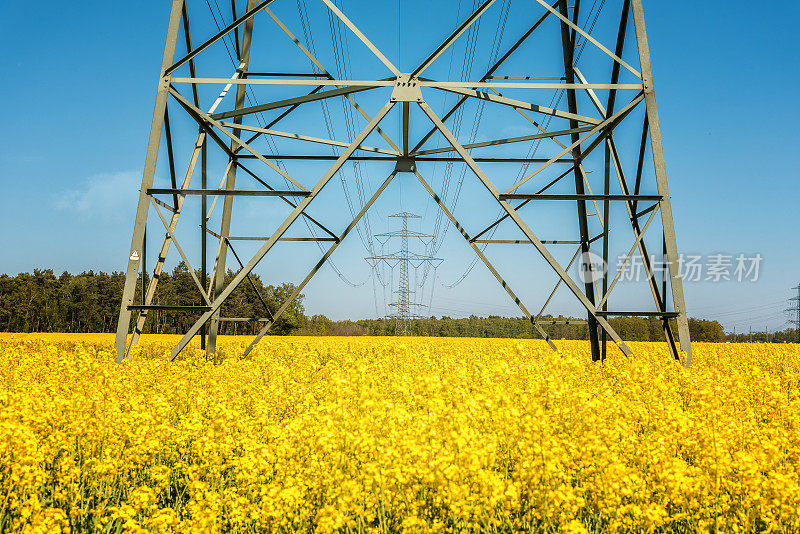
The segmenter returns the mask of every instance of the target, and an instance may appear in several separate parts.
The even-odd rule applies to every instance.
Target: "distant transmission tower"
[[[791,317],[789,321],[792,324],[797,328],[797,342],[800,343],[800,284],[793,289],[797,291],[797,296],[791,298],[792,305],[787,311],[791,312]]]
[[[409,251],[409,237],[416,238],[426,245],[432,240],[434,236],[408,230],[408,218],[420,219],[419,215],[407,212],[401,212],[388,217],[402,219],[401,230],[375,235],[380,242],[385,243],[394,238],[400,238],[400,250],[393,253],[369,257],[365,258],[373,268],[377,268],[378,264],[384,262],[391,270],[399,266],[399,280],[397,292],[398,297],[396,301],[389,304],[392,308],[396,308],[396,312],[388,317],[396,320],[395,335],[410,335],[411,320],[421,316],[417,313],[412,312],[412,308],[420,308],[421,304],[412,302],[412,296],[413,292],[410,287],[409,265],[416,269],[426,264],[435,268],[444,260],[428,255],[420,255]]]

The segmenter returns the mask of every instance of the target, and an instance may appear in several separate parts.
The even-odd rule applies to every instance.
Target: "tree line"
[[[108,273],[89,271],[74,275],[66,272],[57,277],[51,269],[36,270],[32,273],[21,273],[15,276],[0,275],[0,332],[39,332],[104,333],[115,332],[126,274],[119,272]],[[239,285],[221,307],[221,317],[239,319],[270,318],[288,298],[296,287],[291,284],[265,285],[257,274],[252,273],[248,282]],[[165,271],[159,276],[158,289],[151,304],[188,306],[201,305],[199,289],[185,264],[181,263],[170,272]],[[200,311],[160,311],[150,310],[143,333],[182,334],[193,324],[199,315]],[[272,327],[272,333],[287,334],[294,332],[305,323],[301,294]],[[253,334],[261,327],[258,321],[229,320],[220,323],[220,334]],[[142,303],[142,277],[137,282],[134,301],[137,305]],[[235,273],[229,270],[224,278],[227,285]],[[135,321],[137,314],[133,312],[131,322]],[[205,288],[210,283],[206,277]]]
[[[799,342],[798,332],[798,328],[788,328],[781,331],[769,332],[735,333],[730,333],[726,334],[726,341],[734,343],[795,343]]]
[[[99,333],[115,331],[125,277],[124,273],[85,272],[75,275],[65,272],[58,276],[50,268],[14,276],[0,275],[0,332],[44,332]],[[293,284],[265,285],[257,274],[251,273],[249,280],[241,283],[222,306],[221,317],[228,319],[220,324],[221,334],[255,334],[265,319],[272,317],[295,289]],[[458,318],[444,316],[411,320],[411,333],[419,336],[464,337],[541,338],[528,319],[498,316]],[[301,293],[271,329],[272,334],[327,335],[362,335],[383,336],[396,334],[396,321],[388,318],[334,321],[320,314],[306,317]],[[197,286],[185,264],[181,263],[172,270],[159,275],[158,290],[152,304],[189,306],[201,304]],[[727,335],[718,321],[690,318],[689,327],[692,340],[712,342],[793,342],[797,340],[797,329],[767,334],[763,333]],[[616,317],[608,320],[623,339],[633,341],[663,341],[663,329],[658,318]],[[149,311],[144,333],[183,334],[199,316],[199,311]],[[544,321],[555,320],[571,324],[547,325],[546,331],[554,339],[588,339],[588,327],[571,318],[544,316]],[[142,303],[142,278],[136,286],[135,303]],[[227,271],[225,283],[230,281],[235,273]]]
[[[521,317],[504,317],[498,316],[458,318],[444,316],[439,318],[435,317],[414,319],[410,321],[410,330],[413,335],[444,337],[459,337],[542,338],[528,319]],[[322,315],[311,316],[301,330],[308,335],[363,335],[382,336],[395,334],[397,323],[395,319],[382,318],[351,321],[333,321]],[[611,325],[623,339],[630,341],[664,341],[664,332],[661,322],[655,318],[629,317],[617,317],[608,319]],[[566,324],[551,324],[544,327],[552,339],[588,340],[588,326],[575,319],[561,316],[553,317],[548,315],[541,318],[544,323],[555,320]],[[725,342],[725,335],[722,325],[717,321],[689,318],[690,335],[694,341]],[[673,331],[677,331],[673,320]]]

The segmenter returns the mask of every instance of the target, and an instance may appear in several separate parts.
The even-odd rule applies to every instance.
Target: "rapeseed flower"
[[[249,339],[221,338],[217,358],[211,363],[195,345],[174,363],[166,361],[174,336],[147,336],[124,366],[113,363],[111,335],[0,335],[0,532],[456,532],[800,532],[800,346],[695,344],[694,366],[687,370],[669,359],[664,343],[630,343],[636,358],[614,354],[602,365],[591,362],[585,341],[558,341],[558,355],[540,341],[469,339],[267,337],[247,360],[238,357]]]

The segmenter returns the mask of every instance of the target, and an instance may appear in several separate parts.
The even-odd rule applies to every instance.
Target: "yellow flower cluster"
[[[560,341],[558,355],[538,340],[267,337],[248,360],[238,358],[249,338],[222,338],[216,362],[207,362],[196,345],[172,364],[164,358],[177,338],[148,336],[126,365],[114,365],[110,335],[0,335],[0,531],[45,532],[520,532],[800,532],[800,346],[695,344],[695,365],[688,370],[669,360],[665,344],[631,343],[637,358],[626,358],[613,349],[604,365],[591,363],[586,342]]]

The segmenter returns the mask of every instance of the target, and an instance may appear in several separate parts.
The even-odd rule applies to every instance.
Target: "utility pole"
[[[402,220],[400,230],[376,235],[376,239],[384,244],[393,238],[400,238],[400,250],[393,253],[364,258],[373,268],[377,268],[378,263],[384,262],[391,270],[399,266],[399,280],[397,292],[398,297],[395,302],[389,303],[391,307],[396,308],[396,313],[386,317],[396,319],[395,335],[411,335],[411,320],[420,316],[412,311],[413,306],[419,308],[421,304],[412,302],[411,296],[413,292],[410,287],[409,264],[416,269],[426,263],[435,268],[444,260],[427,255],[422,255],[410,252],[409,247],[409,237],[416,238],[426,245],[433,239],[432,235],[409,231],[408,218],[418,219],[422,217],[408,212],[401,212],[388,216],[392,218],[398,218]]]

